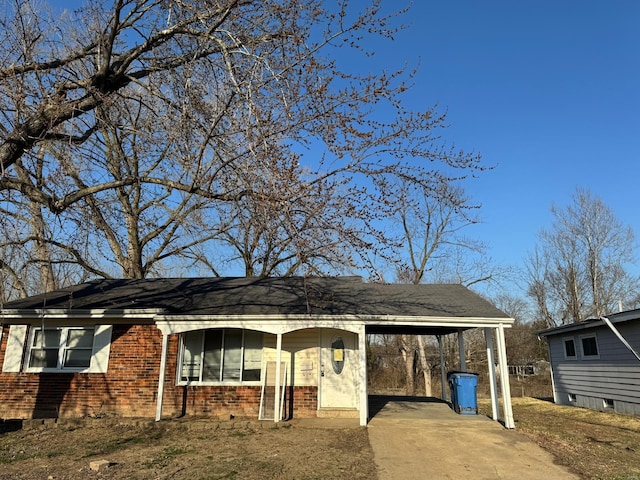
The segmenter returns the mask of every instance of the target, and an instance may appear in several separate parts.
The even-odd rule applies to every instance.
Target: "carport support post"
[[[367,383],[367,362],[366,339],[366,330],[365,325],[361,325],[359,329],[358,335],[359,375],[360,395],[359,393],[360,401],[359,409],[360,413],[360,426],[366,426],[368,419],[368,406]]]
[[[492,417],[495,421],[499,420],[499,411],[497,387],[497,382],[495,364],[495,358],[493,342],[493,333],[491,328],[484,328],[484,334],[486,342],[488,370],[490,384],[490,388],[492,411]]]
[[[279,418],[280,410],[280,399],[281,377],[281,369],[282,347],[282,333],[278,333],[276,339],[277,337],[276,346],[276,371],[275,388],[274,411],[274,423],[280,422],[281,418]]]
[[[460,372],[466,372],[466,357],[463,330],[458,330],[458,343],[460,363]]]
[[[501,322],[496,330],[498,339],[498,350],[500,374],[501,386],[503,397],[504,423],[506,428],[515,428],[511,403],[509,375],[506,352],[506,345],[504,333],[504,326]]]
[[[164,333],[163,334],[161,357],[158,389],[157,396],[157,401],[156,414],[155,421],[161,421],[163,398],[164,385],[165,377],[166,363],[168,347],[168,334]]]
[[[442,335],[436,335],[437,341],[438,341],[439,351],[441,370],[441,380],[442,400],[447,401],[446,390],[446,367],[444,357]]]

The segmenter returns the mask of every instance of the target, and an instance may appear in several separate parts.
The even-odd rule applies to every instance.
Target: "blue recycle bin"
[[[478,377],[478,373],[460,372],[448,372],[447,377],[451,392],[451,397],[452,407],[458,414],[477,414],[477,393],[476,395]]]

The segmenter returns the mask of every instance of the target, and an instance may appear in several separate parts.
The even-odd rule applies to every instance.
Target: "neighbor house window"
[[[214,329],[189,332],[182,335],[182,352],[180,368],[180,382],[256,382],[260,381],[262,358],[263,334],[257,331],[234,329]]]
[[[599,358],[599,353],[598,349],[597,340],[595,334],[585,335],[580,337],[581,341],[582,350],[582,354],[584,358]]]
[[[576,359],[576,350],[575,341],[573,337],[566,337],[568,338],[563,338],[564,349],[564,353],[565,359]]]
[[[71,327],[41,328],[32,328],[29,345],[28,364],[29,369],[46,371],[53,370],[83,370],[90,367],[93,347],[94,327]]]

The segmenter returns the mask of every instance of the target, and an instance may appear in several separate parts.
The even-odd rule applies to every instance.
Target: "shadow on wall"
[[[32,414],[32,418],[58,418],[62,416],[95,417],[102,415],[104,405],[113,406],[117,400],[112,393],[109,387],[109,380],[105,373],[77,373],[43,372],[37,374],[37,391]],[[111,333],[111,338],[105,342],[97,337],[93,340],[95,344],[103,345],[108,344],[113,345],[116,340],[127,333],[129,327],[124,325],[120,327],[114,327]],[[106,335],[106,332],[102,332],[97,335]],[[107,360],[111,363],[111,359]]]

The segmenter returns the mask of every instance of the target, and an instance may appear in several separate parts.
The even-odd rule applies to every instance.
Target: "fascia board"
[[[98,309],[76,310],[70,311],[66,309],[42,309],[20,310],[5,310],[0,311],[0,320],[4,323],[14,323],[27,320],[30,322],[46,319],[74,320],[91,319],[129,320],[138,319],[153,320],[157,315],[166,312],[162,309],[132,309],[116,310]]]
[[[165,334],[181,333],[191,330],[210,328],[214,323],[217,328],[247,328],[274,333],[280,333],[307,328],[336,328],[350,331],[359,332],[361,327],[366,325],[415,326],[426,326],[460,328],[472,328],[495,327],[502,325],[509,329],[515,320],[511,318],[455,317],[380,316],[334,315],[238,315],[234,316],[224,315],[158,315],[156,319],[156,325]]]

